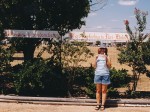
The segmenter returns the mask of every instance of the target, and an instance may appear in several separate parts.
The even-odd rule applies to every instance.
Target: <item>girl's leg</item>
[[[104,109],[105,101],[106,103],[107,93],[107,89],[108,85],[106,85],[102,84],[102,109]]]
[[[101,104],[100,100],[101,102],[101,95],[102,89],[101,91],[102,87],[102,84],[96,84],[96,97],[97,105],[100,105]]]

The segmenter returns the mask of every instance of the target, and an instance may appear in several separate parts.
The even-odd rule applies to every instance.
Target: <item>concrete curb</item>
[[[75,98],[64,98],[48,97],[35,97],[19,96],[12,96],[4,95],[0,95],[0,102],[15,103],[28,103],[35,104],[52,105],[73,105],[90,106],[95,106],[96,104],[96,100],[94,99]],[[132,106],[136,107],[134,106],[150,107],[150,100],[148,99],[108,99],[106,102],[106,106],[118,106],[116,107],[121,106],[128,107]]]

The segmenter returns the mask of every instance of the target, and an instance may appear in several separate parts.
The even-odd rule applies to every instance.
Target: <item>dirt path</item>
[[[96,111],[94,110],[94,106],[76,106],[60,105],[43,105],[33,104],[17,103],[19,104],[15,103],[6,103],[0,102],[0,112],[99,112],[101,111]],[[150,112],[150,107],[109,107],[104,110],[104,112]]]

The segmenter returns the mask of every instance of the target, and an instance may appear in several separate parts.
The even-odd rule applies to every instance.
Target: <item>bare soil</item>
[[[94,110],[94,106],[76,106],[70,105],[72,106],[66,105],[47,105],[33,104],[15,103],[2,103],[1,101],[0,106],[0,112],[99,112]],[[109,107],[104,110],[104,112],[130,112],[128,111],[133,112],[150,112],[150,107]],[[100,112],[100,110],[98,111]]]

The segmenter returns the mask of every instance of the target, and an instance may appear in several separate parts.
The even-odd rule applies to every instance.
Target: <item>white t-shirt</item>
[[[95,75],[99,75],[104,76],[105,75],[109,75],[109,68],[108,68],[106,63],[107,61],[107,56],[102,54],[99,54],[96,60],[96,64]]]

